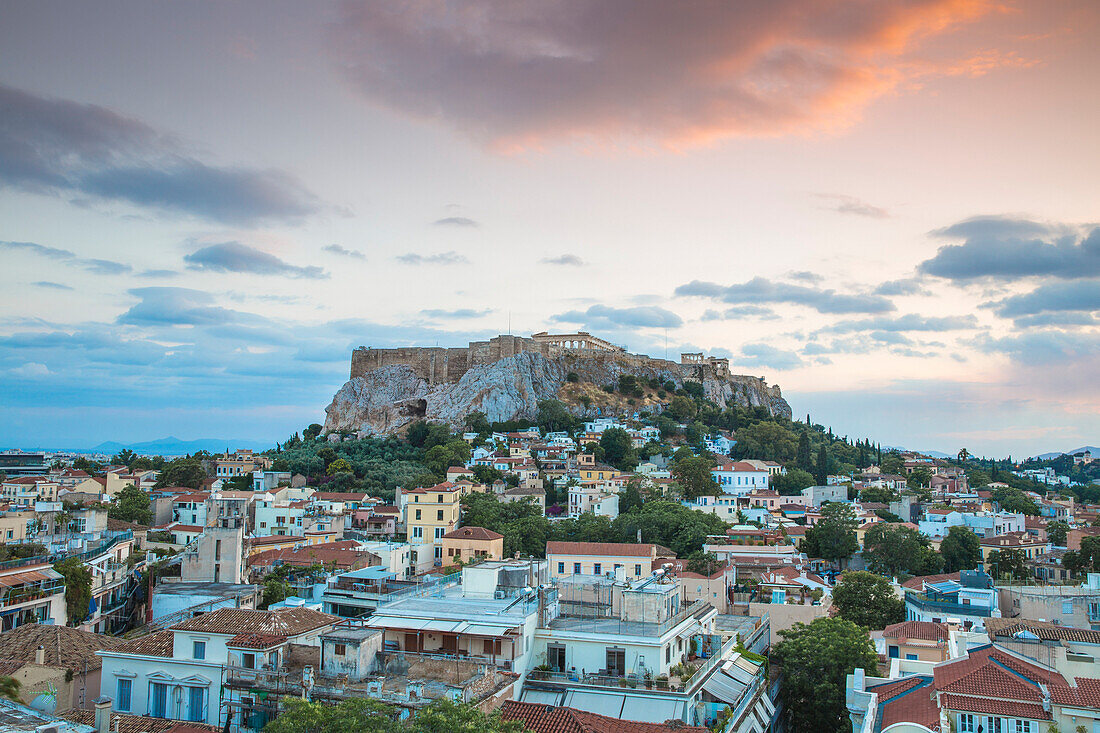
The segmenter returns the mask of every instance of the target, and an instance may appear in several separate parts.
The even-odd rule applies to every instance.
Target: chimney
[[[35,652],[35,663],[39,665],[45,665],[45,650],[43,645],[39,645]]]
[[[94,720],[97,733],[110,733],[110,717],[112,702],[111,698],[107,696],[101,696],[94,701]]]

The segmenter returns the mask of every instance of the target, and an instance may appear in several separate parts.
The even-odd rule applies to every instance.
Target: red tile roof
[[[948,580],[960,581],[960,572],[957,571],[953,573],[936,574],[921,576],[916,576],[902,583],[902,587],[913,590],[922,591],[926,583],[936,583]]]
[[[707,728],[681,724],[649,723],[629,721],[565,707],[558,707],[536,703],[509,700],[504,703],[502,710],[502,718],[507,721],[520,721],[526,730],[532,733],[666,733],[670,731],[681,733],[708,733]]]
[[[261,634],[278,635],[288,637],[295,636],[330,625],[338,621],[338,617],[306,608],[290,608],[271,611],[263,611],[247,609],[224,608],[193,617],[173,626],[171,630],[196,631],[221,634],[232,634],[236,639],[242,634]]]
[[[110,651],[120,653],[168,658],[172,658],[174,634],[169,629],[152,634],[130,640]]]
[[[990,618],[985,620],[985,626],[990,639],[994,640],[998,637],[1010,637],[1021,631],[1027,631],[1046,641],[1057,640],[1095,644],[1100,644],[1100,631],[1062,626],[1047,622],[1043,622],[1024,619],[1000,618]]]
[[[267,649],[285,643],[288,637],[281,635],[266,634],[256,633],[241,633],[226,642],[227,646],[236,648],[255,649]]]
[[[884,637],[903,639],[914,639],[932,641],[947,641],[949,634],[946,625],[938,623],[923,621],[907,621],[886,626],[882,633]]]
[[[621,556],[654,557],[657,553],[657,546],[652,544],[610,543],[552,541],[547,543],[546,554]]]
[[[881,705],[879,711],[881,715],[880,727],[884,729],[894,724],[903,722],[918,723],[932,730],[939,730],[939,711],[934,696],[934,687],[930,678],[920,676],[905,678],[901,680],[868,688],[877,694]]]
[[[443,535],[445,539],[463,539],[487,541],[502,539],[503,535],[485,528],[474,526],[468,526],[455,529]]]

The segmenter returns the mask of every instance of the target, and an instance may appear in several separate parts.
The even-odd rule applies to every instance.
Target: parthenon
[[[595,337],[584,331],[568,334],[550,334],[545,331],[531,335],[533,340],[563,349],[596,350],[610,352],[625,352],[625,349],[601,338]]]

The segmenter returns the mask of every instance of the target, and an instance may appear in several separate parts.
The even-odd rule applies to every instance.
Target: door
[[[622,676],[625,672],[625,649],[606,648],[606,665],[607,675],[615,677]]]
[[[412,633],[405,633],[405,639],[404,650],[410,652],[421,652],[420,638],[418,634]]]
[[[446,654],[457,654],[457,636],[448,634],[444,634],[442,640],[442,651]]]

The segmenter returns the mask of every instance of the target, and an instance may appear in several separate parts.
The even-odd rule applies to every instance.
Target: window
[[[417,520],[421,520],[422,516],[422,512],[420,509],[416,509],[415,512],[415,519]]]
[[[437,513],[437,521],[442,521],[444,518],[444,514],[443,510],[438,510]]]
[[[193,722],[201,722],[205,720],[205,708],[204,704],[205,696],[205,688],[199,687],[189,687],[187,696],[188,702],[188,707],[186,720]]]
[[[959,722],[958,729],[959,733],[976,733],[977,729],[977,717],[968,713],[960,713],[958,721]]]
[[[899,647],[892,645],[888,647],[888,658],[899,658],[900,652]]]
[[[255,654],[251,653],[242,653],[242,667],[249,669],[255,669]]]
[[[573,574],[581,574],[581,563],[577,562],[576,561],[573,565]]]
[[[635,576],[641,576],[642,572],[642,567],[639,563],[634,566],[634,572]]]
[[[918,658],[919,657],[915,654],[908,654],[907,652],[906,656],[906,660],[917,660]]]
[[[444,498],[442,494],[438,494],[440,495],[437,495],[437,503],[443,503]]]
[[[593,567],[593,574],[596,575],[600,575],[601,573],[602,568],[601,563],[595,563]]]
[[[1072,601],[1062,601],[1062,615],[1068,616],[1073,614],[1073,605]]]
[[[346,644],[334,644],[334,654],[337,656],[344,656],[346,653]]]
[[[193,641],[193,658],[197,660],[201,660],[205,659],[206,643],[205,641]]]
[[[563,562],[559,562],[558,565],[558,573],[560,574],[564,574],[565,572],[565,563]]]
[[[559,645],[549,644],[547,647],[547,663],[550,667],[552,671],[561,672],[565,671],[566,667],[566,650],[564,645]]]
[[[117,682],[117,689],[115,710],[126,712],[130,711],[131,704],[132,680],[128,679],[119,679]]]
[[[665,646],[665,659],[666,663],[670,663],[671,659],[671,644]]]
[[[415,526],[413,529],[413,538],[422,538],[423,534],[423,527],[419,526]]]
[[[434,529],[434,535],[435,539],[442,539],[446,533],[446,527],[438,527]]]
[[[606,650],[606,669],[609,676],[615,677],[622,676],[625,671],[625,650],[620,648],[608,647]]]
[[[148,709],[148,714],[153,717],[163,718],[166,717],[167,711],[168,685],[164,683],[153,682],[150,687],[150,693]]]

